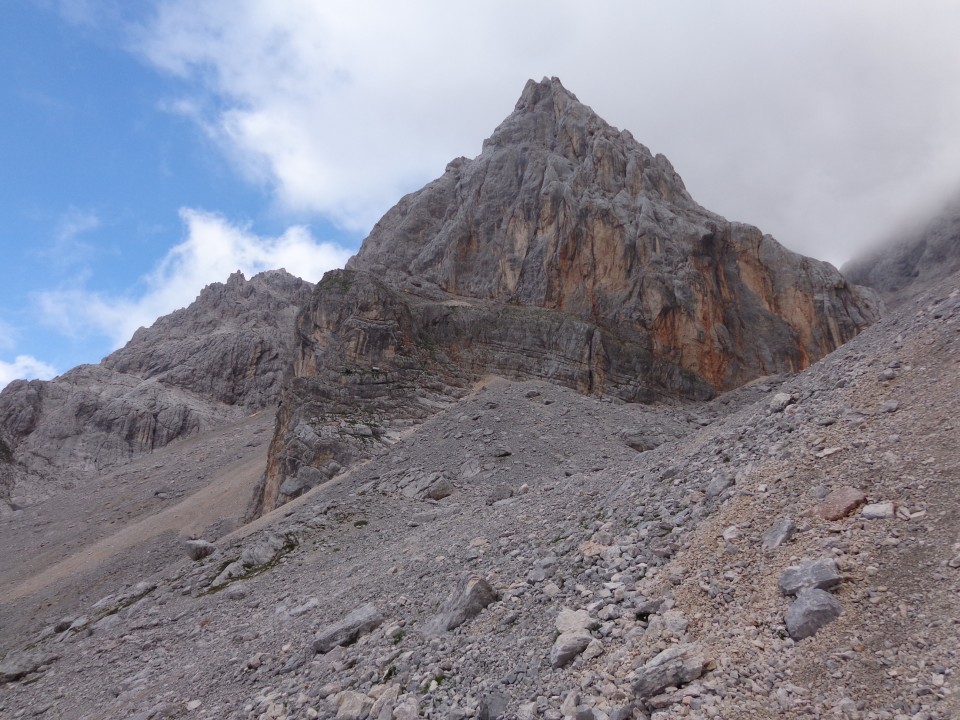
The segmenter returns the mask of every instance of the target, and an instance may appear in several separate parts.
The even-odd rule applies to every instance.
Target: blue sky
[[[598,2],[588,15],[575,1],[454,3],[420,0],[407,3],[226,0],[11,0],[0,5],[0,388],[15,377],[50,377],[82,362],[96,362],[126,341],[137,327],[190,302],[204,286],[239,268],[249,273],[280,265],[310,280],[343,263],[387,207],[441,173],[450,158],[478,155],[482,141],[511,110],[527,78],[553,75],[609,121],[670,158],[698,202],[730,218],[756,224],[789,247],[837,263],[931,211],[960,186],[960,53],[952,34],[960,23],[958,3],[930,1],[920,16],[906,4],[876,0],[844,3],[690,2],[662,3]]]

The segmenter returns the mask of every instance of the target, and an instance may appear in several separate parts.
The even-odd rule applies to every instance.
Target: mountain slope
[[[378,223],[345,270],[328,273],[298,318],[294,379],[286,385],[267,472],[251,503],[251,516],[269,509],[389,445],[396,430],[418,422],[462,395],[463,389],[489,372],[516,378],[545,378],[586,393],[642,402],[702,400],[760,376],[800,370],[854,336],[878,316],[873,295],[852,286],[829,264],[795,255],[752,226],[729,222],[694,203],[670,163],[605,122],[553,78],[527,84],[513,113],[496,129],[477,158],[452,161],[443,176],[403,199]]]
[[[955,542],[960,526],[960,500],[955,490],[959,382],[953,368],[960,341],[960,289],[956,276],[926,293],[918,307],[895,312],[799,375],[760,382],[685,408],[613,403],[546,382],[492,379],[372,460],[219,543],[214,554],[196,563],[182,556],[156,575],[126,575],[102,601],[96,595],[51,613],[22,598],[22,621],[0,667],[10,679],[0,694],[0,713],[41,708],[61,718],[197,716],[235,719],[353,717],[657,719],[956,718],[960,712],[956,689],[960,572]],[[809,560],[831,560],[840,573],[829,591],[843,613],[812,637],[792,639],[784,621],[792,600],[778,587],[783,570]],[[497,596],[450,631],[435,631],[448,596],[458,597],[464,574],[487,581]],[[893,514],[860,506],[835,520],[822,517],[824,496],[851,485],[872,505],[892,504]],[[332,628],[369,602],[381,617],[331,648]],[[689,676],[650,671],[651,660],[668,650],[684,651]],[[627,445],[626,435],[655,433],[668,428],[659,446],[639,453]],[[554,648],[570,626],[580,649],[561,661]],[[765,535],[785,519],[795,530],[771,545]],[[222,575],[235,562],[243,569],[231,579]]]
[[[51,381],[14,381],[0,393],[0,441],[7,450],[0,459],[0,514],[13,505],[30,504],[61,487],[176,440],[217,427],[277,402],[282,379],[292,361],[291,330],[296,313],[313,286],[282,271],[269,271],[247,280],[237,272],[225,283],[214,283],[203,290],[193,305],[158,320],[151,328],[138,330],[128,344],[96,365],[80,366]]]

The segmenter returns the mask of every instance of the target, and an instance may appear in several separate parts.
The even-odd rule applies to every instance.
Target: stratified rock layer
[[[382,218],[345,270],[327,274],[298,319],[295,379],[286,386],[267,472],[251,506],[251,516],[270,509],[382,447],[392,427],[424,417],[487,372],[522,378],[544,378],[590,393],[643,402],[706,398],[759,376],[799,370],[848,340],[876,318],[876,306],[826,263],[795,255],[752,226],[729,222],[694,203],[669,162],[602,120],[554,79],[528,83],[513,113],[496,129],[477,158],[452,161],[441,178],[405,198]]]
[[[247,281],[238,271],[227,282],[208,285],[192,305],[157,320],[153,327],[139,329],[129,343],[97,365],[82,365],[51,381],[14,381],[0,393],[0,484],[7,487],[7,498],[36,499],[60,483],[158,448],[180,438],[202,432],[276,403],[283,378],[292,363],[292,328],[298,308],[306,301],[313,286],[280,270],[263,273]]]

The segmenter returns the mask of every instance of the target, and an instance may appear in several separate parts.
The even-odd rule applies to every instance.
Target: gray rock
[[[364,694],[357,692],[348,690],[340,693],[336,698],[337,708],[336,720],[366,720],[373,705],[373,700]]]
[[[185,543],[188,555],[193,561],[198,561],[212,554],[216,551],[216,547],[213,543],[200,539],[189,540]]]
[[[327,626],[319,631],[313,640],[313,650],[318,653],[327,653],[336,647],[354,642],[358,637],[369,632],[382,624],[383,618],[378,609],[372,604],[366,604],[356,609],[340,621]]]
[[[860,514],[863,518],[868,520],[885,519],[892,519],[895,515],[895,504],[892,502],[884,502],[882,503],[868,504],[861,508]]]
[[[285,538],[273,533],[267,533],[263,538],[245,547],[242,551],[239,559],[242,565],[249,568],[253,567],[257,567],[268,564],[278,556],[285,544]]]
[[[584,610],[573,610],[565,608],[559,612],[555,620],[555,626],[560,633],[564,633],[573,632],[581,630],[593,630],[599,627],[599,621],[591,617],[588,611]]]
[[[498,595],[491,585],[483,578],[477,575],[465,574],[461,578],[458,584],[448,596],[437,615],[427,622],[425,629],[426,635],[437,635],[456,628],[477,615],[487,606],[498,599]]]
[[[658,694],[670,686],[679,687],[700,677],[706,661],[699,645],[691,643],[671,646],[637,669],[633,690],[639,699],[645,699]]]
[[[563,667],[586,649],[593,639],[589,631],[581,629],[562,633],[557,637],[551,649],[549,657],[552,668]]]
[[[790,541],[794,534],[796,529],[795,524],[792,519],[786,518],[781,518],[774,523],[762,536],[762,544],[764,548],[769,550],[774,549]]]
[[[779,580],[779,586],[784,595],[796,595],[805,589],[814,588],[822,590],[829,590],[838,586],[842,581],[842,576],[836,563],[832,558],[823,558],[805,562],[798,566],[792,566],[785,569]]]
[[[838,618],[842,613],[842,607],[838,600],[826,591],[818,589],[806,589],[800,592],[788,609],[785,618],[788,633],[796,641],[813,635],[821,629]]]
[[[20,654],[12,654],[6,657],[0,665],[0,684],[17,681],[31,674],[45,671],[60,656],[53,654],[28,651]]]
[[[735,480],[733,477],[726,475],[722,475],[711,480],[704,491],[707,498],[712,499],[719,496],[728,488],[735,484]]]
[[[483,696],[480,701],[478,708],[477,715],[478,720],[497,720],[506,714],[509,703],[509,698],[506,694],[499,692],[490,692]]]
[[[780,392],[775,394],[769,401],[768,406],[771,412],[775,413],[784,411],[786,407],[794,402],[792,394]]]
[[[418,703],[415,697],[408,697],[393,708],[393,720],[419,720],[420,716]]]

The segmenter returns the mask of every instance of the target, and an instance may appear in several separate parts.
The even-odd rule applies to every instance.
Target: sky
[[[960,1],[925,0],[924,4],[868,0],[784,2],[729,0],[509,2],[270,0],[4,0],[0,13],[0,388],[17,377],[49,379],[80,363],[94,363],[124,344],[137,328],[193,301],[203,287],[239,269],[248,275],[279,266],[312,282],[346,261],[382,214],[401,197],[439,176],[450,159],[479,154],[483,140],[510,113],[527,79],[554,76],[607,120],[670,159],[698,203],[733,220],[754,224],[794,250],[839,264],[936,211],[960,186]]]

